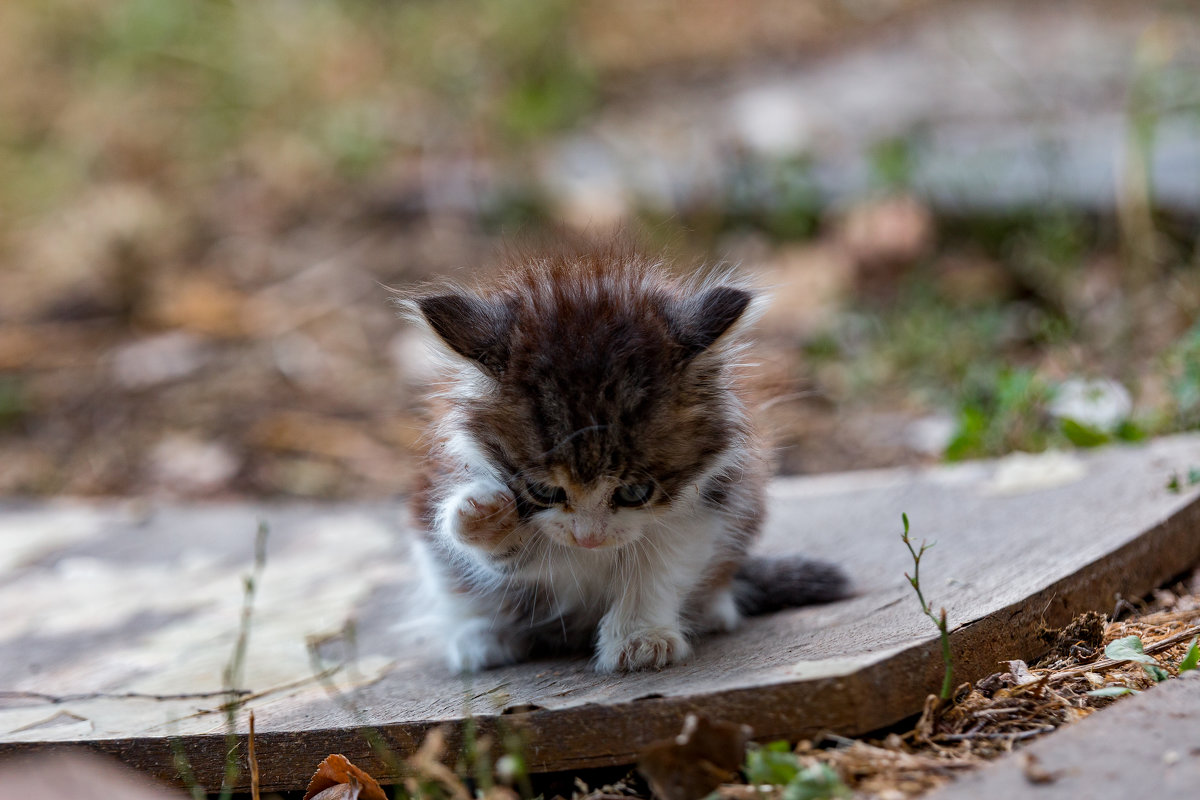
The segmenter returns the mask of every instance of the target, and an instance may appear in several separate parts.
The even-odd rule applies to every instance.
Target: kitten
[[[770,561],[745,557],[762,524],[767,473],[764,452],[748,417],[738,384],[736,359],[755,298],[747,288],[727,277],[685,282],[631,249],[611,243],[525,259],[487,286],[427,294],[404,301],[409,316],[427,325],[443,348],[450,371],[428,452],[428,487],[416,497],[415,510],[425,527],[417,551],[426,577],[436,592],[452,670],[471,671],[593,645],[595,668],[605,672],[663,667],[687,658],[693,635],[736,628],[741,616],[843,596],[847,581],[835,567],[798,558]]]

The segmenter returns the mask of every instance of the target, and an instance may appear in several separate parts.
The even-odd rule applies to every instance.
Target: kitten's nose
[[[577,545],[587,549],[592,549],[600,546],[607,538],[606,532],[602,527],[589,524],[585,521],[575,520],[572,525],[572,537]]]

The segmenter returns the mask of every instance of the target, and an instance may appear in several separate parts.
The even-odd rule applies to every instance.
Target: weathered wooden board
[[[539,771],[631,762],[644,743],[674,733],[688,710],[750,724],[760,738],[867,732],[915,713],[942,676],[935,630],[920,611],[903,574],[912,567],[899,538],[901,512],[909,513],[915,537],[938,541],[922,565],[923,588],[935,606],[945,606],[952,624],[957,676],[968,681],[993,671],[999,659],[1036,656],[1038,625],[1061,625],[1083,608],[1112,609],[1115,593],[1138,596],[1200,561],[1200,506],[1195,489],[1167,490],[1168,476],[1200,464],[1200,437],[1178,437],[1087,454],[1017,455],[994,462],[781,480],[774,487],[764,551],[801,551],[842,562],[852,574],[860,592],[850,600],[749,621],[738,633],[703,641],[691,663],[664,671],[615,677],[593,674],[582,659],[544,661],[463,678],[448,675],[440,660],[438,632],[422,624],[400,507],[295,506],[158,508],[139,504],[0,507],[0,691],[0,752],[26,753],[82,742],[177,783],[176,753],[184,753],[202,784],[216,785],[228,749],[218,693],[235,641],[258,518],[270,523],[270,536],[240,685],[253,691],[244,704],[255,711],[264,788],[301,787],[324,754],[340,751],[385,781],[393,774],[360,729],[370,726],[397,755],[411,752],[429,727],[474,715],[485,724],[522,727],[530,765]],[[314,679],[315,669],[342,664],[325,683]],[[211,696],[155,699],[148,696],[206,693]],[[247,730],[244,708],[236,720],[239,735]]]
[[[972,773],[968,773],[928,796],[928,800],[1005,800],[1026,796],[1042,800],[1125,800],[1132,797],[1181,798],[1195,795],[1200,784],[1200,673],[1184,673],[1186,677],[1165,682],[1138,697],[1127,698],[1106,709]],[[1044,780],[1036,784],[1027,776],[1028,757],[1033,756]]]

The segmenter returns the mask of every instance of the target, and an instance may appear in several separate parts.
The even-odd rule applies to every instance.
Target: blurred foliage
[[[872,181],[879,190],[894,192],[909,190],[912,186],[915,161],[914,151],[916,144],[912,137],[893,137],[876,143],[871,149],[869,155],[870,170]]]
[[[1173,407],[1173,419],[1169,422],[1170,427],[1182,429],[1193,429],[1200,428],[1200,323],[1197,323],[1165,354],[1165,367],[1169,376],[1169,386]]]
[[[717,211],[721,219],[720,230],[757,229],[779,240],[806,239],[817,233],[825,205],[812,174],[812,160],[804,156],[773,159],[744,155],[733,159],[725,196],[719,199]]]
[[[17,379],[4,376],[0,376],[0,431],[17,426],[28,411],[28,407],[21,382]]]
[[[341,3],[209,0],[13,0],[0,9],[0,59],[6,77],[0,95],[0,203],[18,219],[46,211],[89,181],[141,178],[157,184],[188,185],[208,178],[233,160],[289,154],[353,179],[395,155],[417,151],[433,142],[442,150],[513,146],[574,122],[594,104],[595,82],[574,45],[572,3],[562,0],[510,3],[499,0],[417,0],[400,3],[347,0]]]
[[[1048,442],[1047,407],[1052,397],[1052,388],[1032,370],[989,366],[970,371],[963,389],[955,435],[947,447],[946,456],[950,461],[1020,450],[1037,452],[1045,449]]]

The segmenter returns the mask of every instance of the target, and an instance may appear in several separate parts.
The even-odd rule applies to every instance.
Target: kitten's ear
[[[455,352],[476,362],[489,372],[496,375],[502,372],[508,360],[508,339],[511,327],[511,315],[506,307],[469,295],[456,293],[418,298],[412,302],[433,331]]]
[[[692,358],[707,349],[731,327],[744,314],[752,299],[751,292],[732,286],[716,286],[684,301],[677,306],[674,316],[675,336],[685,350],[686,358]]]

